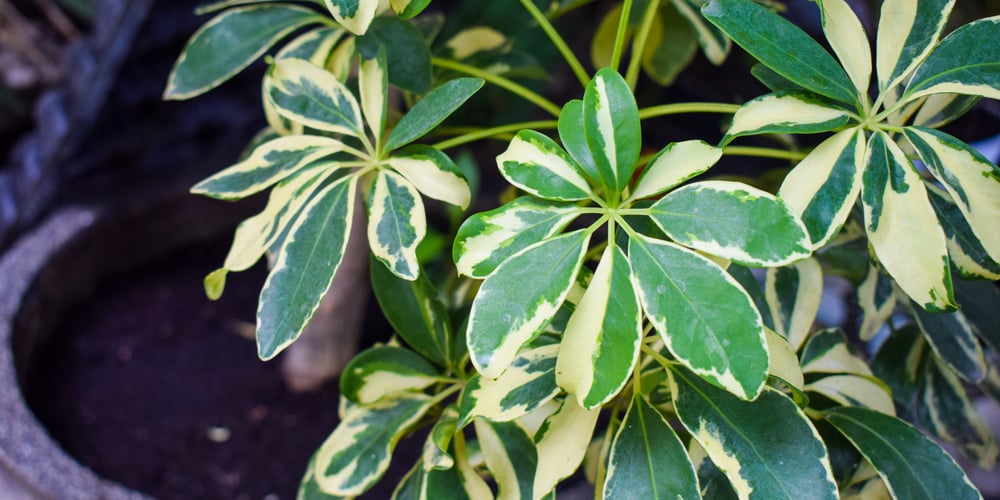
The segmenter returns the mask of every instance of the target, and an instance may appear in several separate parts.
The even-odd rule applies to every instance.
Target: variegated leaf
[[[404,436],[435,403],[434,399],[423,394],[404,392],[369,405],[357,406],[348,411],[337,427],[316,452],[314,468],[315,479],[321,489],[330,494],[345,496],[358,496],[377,482],[388,468],[392,452],[398,440]]]
[[[217,0],[210,3],[206,3],[199,5],[194,8],[194,13],[196,16],[200,16],[220,11],[232,7],[244,5],[273,2],[273,0]],[[315,4],[322,5],[322,0],[305,0]]]
[[[401,483],[393,495],[393,499],[434,500],[444,498],[460,500],[476,500],[484,498],[493,498],[493,494],[486,482],[473,467],[470,463],[463,439],[458,438],[453,441],[454,466],[447,469],[428,469],[419,461],[403,481],[407,484]]]
[[[987,368],[985,355],[972,327],[961,310],[948,313],[935,313],[927,312],[912,303],[910,308],[924,336],[938,357],[957,374],[967,381],[974,383],[981,381],[986,375]]]
[[[768,350],[770,360],[769,375],[780,379],[797,390],[802,391],[805,384],[804,380],[803,371],[800,365],[798,357],[786,339],[767,327],[765,330]]]
[[[980,100],[982,96],[974,95],[946,94],[932,94],[922,100],[916,99],[922,103],[913,121],[914,125],[930,128],[939,128],[968,112]]]
[[[734,115],[730,126],[722,142],[724,146],[737,137],[752,135],[782,133],[816,133],[837,130],[848,124],[850,116],[847,111],[808,93],[796,92],[777,92],[755,98],[741,106]]]
[[[904,99],[911,99],[922,96],[939,93],[952,93],[986,97],[996,99],[1000,98],[1000,59],[997,55],[1000,50],[1000,15],[969,23],[957,29],[940,42],[915,71],[904,93]]]
[[[867,35],[860,21],[848,2],[844,0],[822,0],[820,4],[821,8],[823,30],[834,52],[847,72],[855,86],[859,95],[867,95],[871,78],[872,68],[872,54]]]
[[[460,31],[445,42],[445,46],[450,52],[451,57],[455,60],[461,61],[480,53],[498,50],[508,43],[508,39],[505,34],[487,26],[471,26]]]
[[[432,82],[432,56],[426,36],[410,22],[395,16],[378,16],[372,21],[366,34],[355,38],[357,52],[367,58],[374,58],[381,50],[385,49],[389,83],[404,90],[417,94],[424,94],[429,90]]]
[[[275,263],[263,286],[257,312],[257,333],[258,355],[265,360],[271,359],[298,337],[315,311],[330,285],[344,255],[353,217],[357,183],[355,177],[347,177],[325,187],[306,205],[289,230]]]
[[[925,309],[935,311],[953,310],[955,306],[951,286],[950,268],[944,232],[928,200],[923,181],[911,162],[886,133],[880,131],[873,134],[869,140],[862,194],[866,230],[872,247],[881,264],[904,292]]]
[[[346,31],[338,27],[325,27],[314,29],[298,36],[286,45],[275,55],[275,59],[301,59],[323,68],[338,42],[344,38]]]
[[[364,35],[368,29],[376,14],[379,6],[379,0],[324,0],[324,2],[336,21],[355,35]]]
[[[758,3],[741,0],[712,0],[703,7],[702,12],[706,18],[727,34],[757,60],[784,78],[819,95],[844,103],[853,105],[859,102],[859,96],[850,78],[828,52],[800,28]]]
[[[421,491],[427,478],[427,474],[423,466],[423,460],[418,460],[416,464],[400,479],[392,493],[391,500],[421,500]],[[311,500],[309,497],[303,498],[300,497],[295,500]]]
[[[525,248],[562,231],[578,214],[575,205],[550,203],[531,197],[520,197],[494,210],[474,215],[467,219],[458,230],[453,249],[453,255],[458,273],[480,279],[487,277],[502,263]]]
[[[969,398],[961,380],[947,367],[942,365],[939,359],[930,359],[925,362],[923,387],[920,402],[917,406],[922,422],[932,434],[945,441],[959,446],[962,452],[977,463],[982,469],[990,470],[996,465],[998,453],[997,442],[990,428]]]
[[[866,342],[872,340],[892,314],[895,308],[896,302],[895,292],[891,280],[874,266],[869,266],[868,272],[863,280],[857,288],[857,298],[861,311],[861,324],[859,328],[859,337]]]
[[[335,75],[304,60],[294,59],[282,59],[275,62],[266,76],[264,82],[266,98],[270,100],[280,114],[303,125],[320,130],[351,135],[358,137],[364,135],[362,116],[356,99]]]
[[[483,86],[484,80],[477,78],[456,78],[442,84],[427,94],[419,101],[403,116],[387,138],[385,148],[388,152],[406,145],[429,132],[449,116],[463,104]]]
[[[554,489],[559,482],[575,473],[583,462],[601,411],[597,409],[587,410],[578,405],[575,398],[566,397],[556,412],[550,415],[534,436],[535,445],[538,455],[538,465],[535,473],[533,490],[536,500]]]
[[[275,138],[255,148],[248,158],[201,181],[190,189],[192,193],[225,200],[231,200],[243,198],[267,189],[277,182],[302,169],[316,160],[343,150],[344,146],[339,140],[327,137],[308,135],[299,135]]]
[[[689,439],[688,444],[688,457],[697,472],[701,498],[707,500],[738,500],[738,497],[727,477],[712,462],[707,453],[695,439]]]
[[[589,179],[595,183],[601,183],[602,175],[597,166],[596,161],[588,146],[584,125],[583,111],[584,105],[582,100],[577,99],[568,101],[561,110],[558,121],[558,131],[560,140],[563,146]]]
[[[997,229],[997,222],[1000,218],[1000,169],[972,147],[949,135],[933,129],[918,127],[907,127],[903,131],[930,171],[940,180],[964,215],[967,222],[992,260],[1000,261],[1000,233]]]
[[[558,310],[569,292],[582,264],[590,236],[585,230],[579,230],[536,243],[506,260],[483,282],[471,309],[466,338],[471,360],[478,371],[487,378],[496,379],[510,366],[518,350],[548,323]]]
[[[533,440],[523,428],[515,422],[491,422],[481,419],[476,419],[474,425],[485,462],[498,486],[497,500],[515,500],[533,498],[534,473],[536,469],[538,459]]]
[[[713,25],[706,22],[705,17],[701,15],[700,9],[706,2],[702,0],[670,0],[677,9],[690,23],[695,32],[699,44],[707,59],[715,65],[721,65],[725,60],[731,48],[731,40],[726,34]]]
[[[391,7],[398,17],[405,19],[409,19],[417,15],[426,8],[430,1],[431,0],[390,0]]]
[[[929,198],[944,229],[948,242],[948,250],[951,261],[963,276],[974,278],[984,278],[992,280],[1000,280],[1000,263],[991,258],[982,244],[969,225],[964,214],[947,191],[930,184],[927,187]]]
[[[394,393],[408,391],[419,391],[438,381],[439,375],[434,366],[423,357],[415,352],[405,348],[389,346],[376,346],[359,353],[345,367],[339,380],[341,394],[352,401],[362,404],[373,403],[386,396]]]
[[[622,76],[609,67],[599,71],[587,86],[584,96],[582,110],[583,131],[586,138],[586,143],[599,175],[598,181],[608,190],[613,193],[621,193],[631,180],[639,155],[642,139],[637,104],[630,88]]]
[[[932,500],[943,498],[969,500],[982,498],[961,469],[945,451],[906,422],[870,409],[858,407],[838,407],[823,412],[826,419],[852,442],[869,462],[875,467],[895,498]]]
[[[906,413],[913,404],[918,393],[919,380],[922,376],[923,363],[926,358],[927,344],[918,328],[914,325],[909,325],[893,332],[882,344],[871,362],[871,369],[876,376],[890,387],[893,398],[899,408],[905,409],[900,413]]]
[[[556,382],[556,357],[559,350],[559,344],[551,344],[521,351],[514,359],[510,366],[499,378],[493,380],[476,375],[469,379],[459,400],[460,424],[462,428],[477,417],[483,417],[493,421],[511,421],[534,411],[555,397],[560,392]]]
[[[754,399],[762,389],[768,373],[769,361],[763,325],[751,299],[735,280],[716,264],[693,252],[677,245],[641,236],[630,238],[629,254],[635,289],[647,316],[672,354],[682,363],[713,383],[745,399]]]
[[[800,220],[779,200],[773,195],[741,183],[726,181],[703,181],[682,187],[669,193],[650,208],[652,220],[673,240],[683,245],[748,266],[779,266],[807,257],[811,252],[809,237]]]
[[[851,352],[846,336],[840,328],[828,328],[818,331],[810,336],[808,341],[802,349],[801,360],[802,370],[807,373],[855,374],[867,376],[872,376],[872,373],[865,361]]]
[[[426,218],[422,201],[416,188],[403,177],[389,170],[379,170],[372,185],[368,204],[369,208],[368,239],[372,254],[397,276],[412,281],[419,275],[420,267],[415,250],[426,234]]]
[[[926,0],[917,2],[910,0],[888,0],[882,3],[877,36],[876,67],[880,92],[885,92],[907,78],[932,50],[940,36],[956,0]]]
[[[422,467],[424,471],[453,469],[455,460],[450,451],[454,436],[459,430],[458,421],[459,415],[454,405],[448,405],[437,420],[429,433],[423,447],[422,458]]]
[[[795,214],[800,216],[809,233],[814,250],[822,247],[836,236],[846,220],[855,201],[861,190],[866,148],[863,132],[859,129],[851,129],[842,131],[823,141],[786,176],[777,194]]]
[[[590,194],[590,188],[582,173],[569,155],[551,139],[544,135],[531,130],[522,130],[516,134],[506,150],[495,159],[500,172],[511,184],[528,193],[541,198],[559,201],[573,201],[587,199]]]
[[[358,75],[358,84],[361,101],[361,108],[368,127],[376,141],[380,145],[385,126],[387,109],[388,91],[387,65],[385,59],[385,52],[381,50],[375,58],[362,58]]]
[[[960,280],[955,280],[955,292],[957,301],[962,307],[961,312],[976,333],[995,353],[1000,351],[1000,300],[1000,288],[992,282],[978,280],[974,281]]]
[[[396,152],[384,163],[405,177],[415,188],[427,197],[445,202],[457,206],[463,210],[468,207],[471,200],[471,191],[468,180],[455,163],[441,151],[426,145],[412,145]]]
[[[786,338],[793,349],[797,351],[809,334],[819,309],[824,284],[822,270],[816,259],[806,259],[785,267],[768,269],[765,278],[765,295],[774,325],[774,330]]]
[[[306,471],[301,481],[296,494],[296,500],[341,500],[343,497],[336,496],[325,492],[321,489],[315,478],[315,453],[310,459],[306,467]]]
[[[241,7],[222,12],[199,29],[188,42],[170,74],[163,99],[183,100],[199,95],[223,83],[249,65],[278,41],[297,29],[309,24],[322,22],[323,18],[313,10],[289,4],[269,4],[269,5]]]
[[[712,461],[726,475],[740,499],[813,498],[837,498],[837,490],[826,449],[819,435],[808,419],[792,400],[772,389],[765,389],[755,401],[745,401],[713,387],[682,368],[671,369],[671,390],[674,395],[674,406],[682,424],[705,450]]]
[[[805,387],[806,391],[818,393],[842,405],[867,407],[888,415],[895,415],[894,405],[888,388],[875,382],[871,378],[854,375],[832,375],[813,381]]]
[[[595,410],[619,393],[630,378],[639,354],[642,337],[642,318],[639,303],[632,286],[632,273],[627,256],[616,244],[608,244],[586,291],[569,320],[561,341],[556,369],[556,382],[568,393],[576,397],[582,407]]]
[[[691,140],[678,143],[670,143],[653,157],[640,175],[630,198],[634,200],[659,195],[704,172],[714,165],[722,157],[722,149],[710,145],[701,140]]]
[[[640,395],[635,394],[614,439],[609,460],[607,474],[603,487],[603,498],[677,499],[682,498],[699,499],[700,495],[697,476],[683,445],[673,429],[663,416]]]
[[[666,86],[671,85],[676,78],[691,62],[697,53],[698,35],[692,22],[681,14],[672,3],[662,2],[655,13],[641,59],[641,65],[647,77],[659,85]],[[702,24],[707,25],[703,18]]]

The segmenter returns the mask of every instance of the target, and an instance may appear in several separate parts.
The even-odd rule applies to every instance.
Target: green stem
[[[726,155],[733,156],[745,156],[765,158],[783,159],[787,160],[796,161],[802,160],[807,156],[806,152],[757,147],[739,146],[728,146],[724,151]]]
[[[610,67],[617,71],[619,67],[628,28],[628,21],[630,16],[633,0],[625,0],[622,9],[617,30],[614,48]]]
[[[448,149],[483,139],[502,136],[525,129],[554,129],[558,127],[558,122],[554,120],[548,120],[544,121],[536,121],[516,123],[483,129],[476,129],[468,130],[464,129],[458,136],[442,141],[432,145],[435,149],[443,150]]]
[[[690,102],[688,103],[679,103],[659,105],[646,108],[639,110],[639,117],[643,120],[650,118],[675,114],[696,113],[710,113],[733,114],[742,106],[735,104],[703,102]]]
[[[658,352],[651,347],[646,344],[641,344],[641,350],[645,353],[649,355],[660,364],[664,368],[668,369],[675,363],[664,357]]]
[[[556,30],[549,20],[537,7],[532,0],[521,0],[521,3],[524,7],[535,20],[553,43],[580,82],[585,88],[591,78],[576,56]]]
[[[633,92],[636,86],[641,65],[642,57],[655,16],[660,4],[660,0],[652,0],[649,4],[645,13],[639,30],[633,43],[631,57],[625,78]]]
[[[432,64],[439,67],[454,70],[472,76],[478,77],[484,80],[507,90],[540,107],[553,116],[558,117],[560,112],[560,107],[533,91],[513,81],[498,75],[493,74],[459,62],[440,58],[432,58]]]

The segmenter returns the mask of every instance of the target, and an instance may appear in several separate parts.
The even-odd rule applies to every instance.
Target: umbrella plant
[[[260,294],[256,335],[259,357],[270,360],[299,337],[338,273],[358,210],[364,211],[373,291],[396,335],[357,354],[340,376],[341,422],[313,455],[299,491],[300,498],[353,498],[383,478],[399,440],[423,437],[423,452],[394,490],[397,498],[548,498],[581,469],[598,496],[613,498],[817,498],[887,496],[898,498],[982,497],[959,466],[934,440],[948,441],[984,469],[996,465],[998,444],[973,404],[981,394],[1000,399],[1000,289],[1000,168],[963,140],[940,129],[987,99],[1000,99],[1000,17],[980,19],[946,32],[955,0],[883,0],[875,33],[868,33],[846,0],[817,0],[825,46],[781,14],[782,2],[741,0],[506,1],[483,6],[453,1],[443,9],[426,0],[225,0],[200,9],[213,17],[192,37],[169,78],[165,98],[188,99],[214,88],[267,53],[261,103],[268,123],[239,162],[198,183],[191,191],[229,201],[268,191],[265,209],[238,225],[228,257],[204,282],[210,298],[222,294],[227,273],[245,270],[266,256],[271,270]],[[750,73],[771,92],[744,102],[646,102],[638,86],[669,86],[700,50],[715,65],[731,57],[733,42],[757,63]],[[673,139],[649,123],[690,113],[723,115],[729,124],[715,137]],[[816,320],[822,294],[833,275],[850,285],[857,313],[839,324]],[[559,19],[584,8],[600,19],[588,48],[567,41]],[[776,172],[712,173],[719,161],[750,156],[791,165]],[[531,21],[506,31],[474,23],[466,13],[477,8],[520,15]],[[493,168],[509,185],[499,199],[478,184]],[[541,32],[565,66],[534,53]],[[753,135],[779,139],[780,148],[740,145]],[[493,106],[499,121],[514,116],[544,119],[493,122],[472,110]],[[499,140],[506,144],[497,155],[469,154]],[[801,147],[796,134],[822,134]],[[580,60],[587,48],[594,69]]]

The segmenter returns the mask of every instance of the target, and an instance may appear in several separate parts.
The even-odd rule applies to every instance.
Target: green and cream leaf
[[[380,144],[386,122],[388,95],[388,84],[387,71],[384,51],[380,51],[375,58],[361,58],[360,66],[358,74],[358,84],[361,101],[361,109],[367,124],[376,142]]]
[[[957,29],[940,42],[915,71],[907,86],[903,98],[909,100],[922,96],[940,93],[951,93],[985,97],[993,99],[1000,99],[1000,59],[997,55],[1000,51],[1000,16],[976,20]]]
[[[599,409],[587,410],[578,405],[574,397],[566,397],[556,412],[550,415],[536,433],[534,439],[538,457],[538,465],[535,472],[533,489],[536,499],[549,492],[553,491],[559,482],[575,473],[583,462],[601,412]]]
[[[411,145],[396,152],[389,158],[385,160],[385,164],[400,174],[419,191],[427,197],[445,202],[456,206],[462,209],[466,209],[471,201],[472,193],[467,179],[459,167],[445,154],[439,150],[425,145]]]
[[[590,188],[582,173],[569,155],[551,139],[540,133],[530,130],[522,130],[516,134],[506,150],[495,159],[500,172],[511,184],[528,193],[541,198],[558,201],[574,201],[586,199],[590,196]]]
[[[276,60],[264,80],[264,95],[283,117],[315,129],[360,137],[364,135],[362,117],[358,102],[348,89],[331,73],[304,60],[294,59]]]
[[[808,336],[818,312],[823,290],[823,279],[822,268],[816,259],[805,259],[788,266],[768,269],[765,276],[765,296],[774,324],[774,330],[788,340],[793,350],[798,350]]]
[[[758,97],[741,106],[734,115],[730,126],[722,142],[724,146],[737,137],[764,134],[795,133],[801,134],[827,132],[840,129],[850,122],[851,114],[845,110],[810,94],[798,92],[777,92]]]
[[[918,408],[920,420],[932,434],[945,441],[959,446],[962,452],[987,471],[996,465],[998,453],[997,442],[989,426],[967,395],[967,391],[960,380],[951,369],[945,366],[937,359],[929,359],[925,361],[923,387]]]
[[[438,381],[439,375],[434,366],[422,356],[415,352],[405,348],[389,346],[376,346],[359,353],[345,367],[340,378],[340,394],[352,401],[361,404],[370,404],[395,393],[409,391],[420,391]]]
[[[882,3],[876,41],[876,69],[878,77],[878,88],[880,92],[889,91],[912,74],[914,69],[924,60],[937,43],[945,26],[950,13],[955,4],[955,0],[928,0],[917,2],[910,0],[888,0]]]
[[[379,6],[379,0],[323,0],[335,20],[345,28],[356,35],[361,35],[365,34],[369,26],[375,17]]]
[[[556,357],[559,350],[559,344],[551,344],[535,348],[523,350],[515,358],[508,369],[498,378],[493,380],[477,375],[469,379],[459,400],[460,426],[464,427],[476,417],[481,417],[494,421],[512,421],[534,411],[555,397],[560,392],[556,382]]]
[[[964,214],[946,190],[928,184],[927,189],[930,200],[944,229],[948,242],[948,250],[951,261],[963,276],[974,278],[984,278],[992,280],[1000,280],[1000,263],[991,258],[970,226]]]
[[[872,54],[867,35],[860,21],[848,2],[844,0],[822,0],[820,3],[822,15],[822,23],[826,38],[857,89],[859,95],[867,95],[872,73]]]
[[[722,157],[722,149],[716,147],[699,140],[690,140],[677,143],[670,143],[653,157],[640,175],[630,199],[636,200],[659,195],[708,170]]]
[[[419,275],[420,267],[417,257],[417,247],[426,234],[426,219],[422,200],[416,188],[403,177],[389,170],[379,170],[372,185],[368,203],[369,209],[368,240],[372,254],[397,276],[412,281]]]
[[[967,381],[977,383],[986,378],[987,364],[985,354],[973,328],[962,311],[946,313],[933,313],[925,311],[912,303],[910,309],[921,331],[937,356],[954,372]]]
[[[598,72],[587,86],[583,100],[582,115],[583,129],[590,155],[593,159],[599,176],[597,180],[607,189],[614,193],[621,193],[630,182],[638,160],[642,141],[640,122],[637,105],[631,89],[623,77],[611,68],[604,68]]]
[[[888,415],[895,415],[895,410],[892,398],[886,386],[875,382],[872,378],[848,374],[846,375],[833,375],[821,378],[812,382],[805,387],[806,391],[820,394],[844,406],[860,406],[869,408]]]
[[[802,351],[800,358],[803,371],[808,374],[826,373],[831,374],[856,374],[868,377],[873,375],[866,362],[851,352],[846,336],[840,328],[828,328],[818,331],[810,336]]]
[[[537,466],[538,458],[532,437],[516,422],[492,422],[482,419],[476,419],[474,425],[485,462],[498,486],[497,500],[513,500],[534,498],[533,490],[534,474]]]
[[[865,341],[871,341],[891,316],[897,302],[894,288],[890,279],[882,273],[874,266],[869,266],[869,270],[857,289],[857,298],[861,311],[861,322],[858,333],[860,338]]]

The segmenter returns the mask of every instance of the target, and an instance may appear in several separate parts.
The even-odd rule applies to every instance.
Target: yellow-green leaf
[[[320,130],[351,135],[357,137],[362,136],[364,127],[360,110],[356,99],[334,74],[307,61],[298,59],[282,59],[275,62],[266,76],[264,82],[266,98],[270,100],[280,114],[303,125]]]
[[[404,177],[419,191],[427,197],[445,202],[463,209],[467,208],[471,200],[471,190],[468,181],[462,172],[449,157],[439,150],[426,145],[412,145],[395,152],[384,164],[395,170]]]
[[[374,19],[379,6],[379,0],[324,0],[324,2],[333,16],[335,20],[355,35],[364,35],[371,23]]]
[[[823,276],[821,267],[816,259],[805,259],[785,267],[768,269],[765,278],[765,295],[776,331],[787,339],[793,350],[798,350],[810,332],[816,316],[822,296],[823,284]]]
[[[538,466],[535,473],[533,490],[536,500],[553,490],[560,481],[576,472],[584,459],[599,417],[601,413],[599,409],[587,410],[578,405],[574,397],[567,397],[557,411],[548,417],[545,422],[535,435],[534,439],[538,455]]]
[[[831,375],[814,381],[807,385],[805,390],[821,394],[842,405],[849,406],[864,406],[888,415],[896,415],[892,399],[886,387],[875,382],[870,378],[853,375]]]
[[[820,2],[822,15],[822,24],[826,37],[838,58],[850,77],[860,95],[867,95],[872,71],[871,50],[866,33],[861,23],[849,4],[844,0],[823,0]]]
[[[673,188],[705,171],[715,164],[722,157],[722,150],[699,140],[692,140],[676,143],[671,143],[657,153],[642,172],[630,197],[634,200],[650,197],[663,193]]]
[[[388,83],[384,50],[374,58],[362,58],[358,78],[358,85],[360,92],[362,111],[369,128],[378,143],[381,141],[385,126],[387,107]]]
[[[722,142],[724,146],[737,137],[771,133],[815,133],[836,130],[850,122],[850,116],[847,111],[818,98],[811,94],[794,92],[777,92],[756,98],[743,105],[734,115],[728,131]]]

